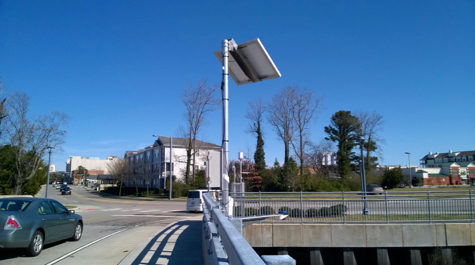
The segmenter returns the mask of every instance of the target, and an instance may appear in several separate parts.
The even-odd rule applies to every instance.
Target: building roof
[[[448,177],[448,175],[440,174],[428,174],[429,177]]]
[[[188,139],[186,138],[181,138],[169,137],[159,136],[157,140],[155,141],[154,146],[170,146],[170,141],[172,141],[172,147],[177,148],[186,148],[188,144]],[[220,150],[221,146],[214,144],[197,140],[196,140],[195,144],[197,149],[207,149]]]
[[[433,156],[435,158],[440,158],[449,157],[449,154],[455,154],[454,158],[455,157],[474,156],[475,156],[475,150],[471,150],[473,151],[454,151],[456,152],[450,151],[446,153],[434,153],[436,154],[430,153],[424,156],[421,160],[424,160],[429,158],[429,156]]]

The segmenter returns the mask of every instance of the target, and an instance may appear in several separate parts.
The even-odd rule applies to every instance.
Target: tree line
[[[375,182],[382,183],[381,179],[374,178],[372,174],[379,162],[379,157],[381,153],[381,146],[384,142],[380,135],[384,125],[383,116],[375,112],[354,111],[340,110],[332,115],[329,125],[324,127],[322,131],[324,137],[317,144],[311,141],[311,126],[325,108],[323,104],[323,97],[318,97],[310,90],[293,85],[284,87],[266,103],[260,98],[250,102],[245,115],[249,122],[246,131],[255,137],[255,149],[245,162],[248,166],[246,181],[249,190],[278,191],[323,190],[355,190],[361,188],[358,176],[362,159],[358,147],[363,149],[365,170],[370,183]],[[182,99],[184,107],[184,124],[178,128],[182,138],[187,139],[186,165],[184,174],[183,185],[194,187],[203,182],[202,177],[196,179],[197,174],[203,172],[195,172],[196,166],[196,153],[199,148],[196,143],[202,129],[206,124],[207,115],[220,107],[220,100],[216,95],[219,89],[216,85],[210,84],[205,80],[199,80],[196,85],[189,85],[183,90]],[[277,159],[272,167],[266,167],[265,156],[265,143],[263,127],[265,121],[269,124],[278,138],[284,145],[284,160],[282,164]],[[323,160],[325,153],[336,152],[336,166],[324,165]],[[111,173],[122,179],[126,177],[123,170],[115,170],[111,169]],[[117,164],[117,169],[126,167],[125,163]],[[229,177],[234,178],[232,171]]]
[[[288,86],[282,88],[269,102],[265,103],[260,99],[250,102],[246,116],[249,121],[248,132],[253,134],[256,139],[253,166],[250,174],[248,186],[250,189],[268,191],[304,191],[327,190],[356,190],[360,188],[359,170],[362,160],[357,148],[363,149],[364,165],[368,180],[376,182],[383,182],[372,174],[376,168],[379,161],[378,157],[381,153],[381,144],[385,142],[380,136],[384,123],[382,115],[372,112],[340,110],[333,114],[328,125],[323,128],[324,138],[316,144],[310,140],[310,125],[318,119],[318,115],[324,109],[322,97],[316,97],[312,91],[294,86]],[[270,124],[277,136],[284,146],[284,160],[282,165],[276,160],[272,168],[265,168],[264,134],[262,125],[266,121]],[[336,151],[336,166],[326,165],[323,160],[326,154]]]

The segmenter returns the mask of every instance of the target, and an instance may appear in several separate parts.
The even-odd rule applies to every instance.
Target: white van
[[[203,193],[208,192],[207,190],[189,190],[188,193],[187,201],[186,210],[190,212],[202,212],[203,210],[203,205],[204,201],[202,195],[203,197]]]

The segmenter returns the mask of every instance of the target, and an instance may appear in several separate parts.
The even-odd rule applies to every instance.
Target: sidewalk
[[[131,251],[118,265],[162,264],[203,264],[202,240],[201,239],[202,221],[198,220],[188,220],[184,221],[179,221],[170,225],[147,240],[144,241]]]

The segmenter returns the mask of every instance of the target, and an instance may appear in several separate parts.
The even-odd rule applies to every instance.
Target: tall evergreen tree
[[[324,127],[324,131],[329,135],[324,139],[330,140],[337,143],[338,147],[337,155],[338,163],[338,172],[341,178],[345,178],[351,174],[351,168],[350,164],[351,160],[351,152],[354,146],[357,145],[358,132],[360,131],[360,124],[358,118],[352,115],[350,111],[345,111],[341,110],[332,115],[331,121],[331,125]]]
[[[282,178],[283,190],[294,191],[298,187],[300,178],[299,169],[297,164],[295,160],[291,157],[289,157],[288,161],[284,163],[282,170]]]
[[[262,126],[263,116],[265,112],[265,107],[262,99],[258,98],[257,100],[249,102],[249,107],[246,112],[246,118],[249,119],[249,124],[247,132],[252,134],[256,136],[257,140],[256,147],[254,155],[255,169],[258,175],[262,176],[266,167],[265,161],[264,142],[263,137]]]
[[[256,129],[257,139],[256,150],[254,154],[254,158],[256,170],[260,176],[262,174],[266,167],[265,158],[264,145],[264,141],[262,136],[261,127],[260,121],[258,122],[257,123]]]

